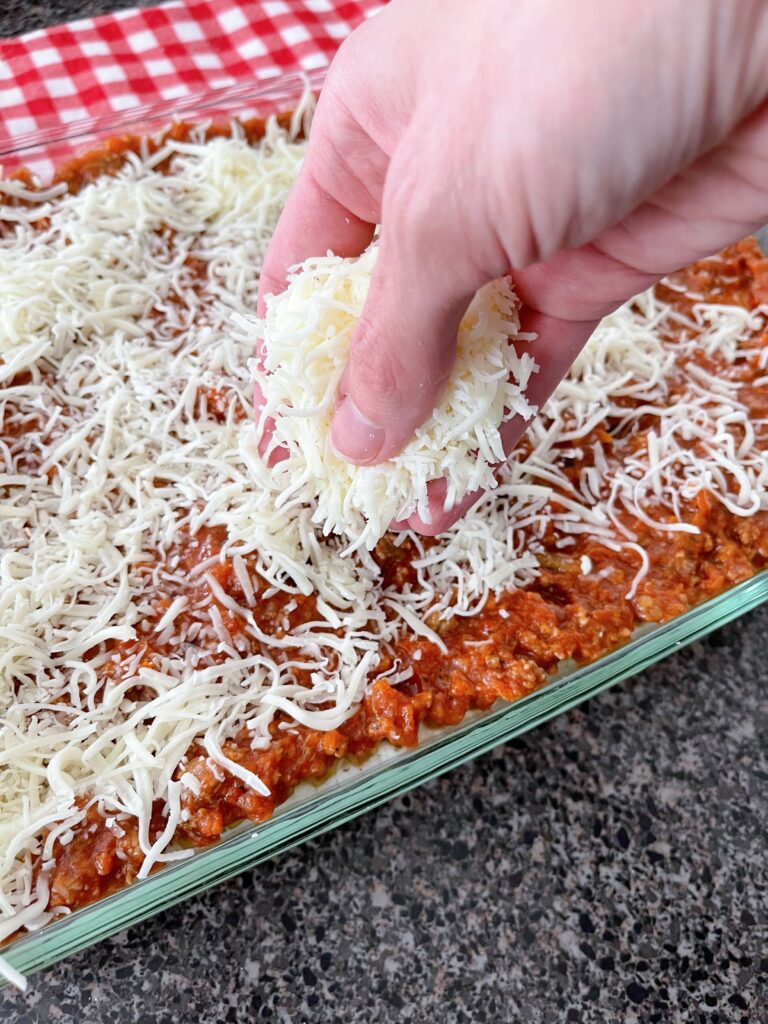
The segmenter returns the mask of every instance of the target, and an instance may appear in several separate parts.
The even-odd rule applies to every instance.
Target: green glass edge
[[[768,570],[689,612],[637,638],[592,665],[573,670],[537,692],[437,737],[426,745],[403,753],[375,769],[324,793],[321,785],[318,795],[263,824],[247,828],[184,861],[176,863],[145,880],[18,940],[2,952],[6,961],[27,975],[139,922],[299,844],[321,834],[541,724],[653,664],[691,642],[768,601]]]

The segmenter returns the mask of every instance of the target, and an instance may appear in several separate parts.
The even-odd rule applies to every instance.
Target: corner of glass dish
[[[108,137],[125,134],[153,135],[176,121],[191,119],[202,123],[239,117],[265,117],[290,110],[308,89],[317,94],[324,83],[327,69],[323,67],[304,72],[287,73],[248,83],[241,83],[131,107],[123,111],[111,111],[64,124],[43,121],[36,129],[12,137],[0,138],[0,178],[23,167],[30,169],[46,184],[46,172],[63,160],[76,156]]]

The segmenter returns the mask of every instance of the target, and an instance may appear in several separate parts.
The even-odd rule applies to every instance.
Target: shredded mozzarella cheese
[[[458,329],[456,358],[450,379],[437,407],[400,454],[377,466],[355,466],[337,456],[329,438],[335,391],[347,362],[351,334],[361,315],[379,251],[375,243],[358,259],[344,259],[330,255],[308,260],[292,274],[283,293],[268,297],[265,321],[243,320],[240,325],[263,342],[264,368],[253,366],[264,397],[261,422],[274,418],[275,426],[267,454],[278,447],[284,455],[272,469],[279,507],[293,501],[313,508],[312,521],[326,534],[340,534],[350,542],[349,551],[363,545],[371,550],[394,520],[406,519],[416,511],[426,523],[431,520],[427,484],[441,477],[446,483],[445,509],[449,509],[477,489],[493,490],[497,485],[495,467],[505,458],[499,427],[517,414],[529,421],[537,410],[525,399],[526,384],[539,367],[527,352],[518,355],[510,340],[533,340],[520,334],[517,299],[508,278],[496,280],[477,292]]]

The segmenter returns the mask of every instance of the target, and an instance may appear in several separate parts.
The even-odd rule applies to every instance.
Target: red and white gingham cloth
[[[0,40],[0,148],[32,131],[59,127],[94,116],[246,82],[262,81],[288,71],[309,70],[327,65],[343,38],[362,20],[385,6],[382,0],[177,0],[160,7],[130,10],[40,30],[14,39]]]

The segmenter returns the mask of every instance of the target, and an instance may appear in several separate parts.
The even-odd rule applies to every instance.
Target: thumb
[[[377,261],[363,312],[351,340],[348,365],[337,392],[331,435],[333,447],[344,460],[361,465],[373,465],[397,455],[437,405],[450,377],[456,354],[456,332],[472,296],[485,281],[458,265],[455,248],[446,248],[431,228],[421,232],[413,223],[404,238],[385,216]]]

